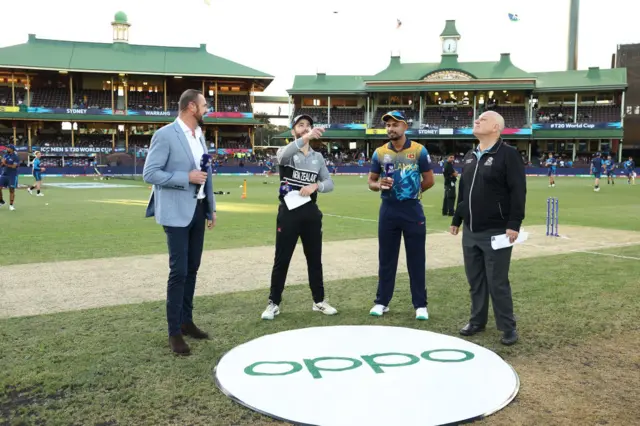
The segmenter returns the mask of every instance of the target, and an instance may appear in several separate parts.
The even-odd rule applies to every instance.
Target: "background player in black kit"
[[[456,193],[455,183],[456,183],[458,174],[453,165],[455,157],[453,154],[448,156],[443,168],[444,186],[445,187],[443,203],[442,214],[444,216],[454,216]]]
[[[327,193],[332,191],[334,186],[322,155],[311,148],[309,142],[320,138],[325,129],[313,128],[313,120],[307,115],[298,115],[292,123],[292,133],[296,140],[278,150],[277,157],[280,176],[280,203],[278,211],[275,256],[271,279],[271,286],[268,306],[262,314],[262,319],[271,320],[280,313],[280,305],[290,262],[299,237],[301,238],[304,252],[307,262],[309,282],[313,299],[312,310],[332,316],[338,312],[324,300],[324,293],[322,259],[322,213],[316,204],[317,192]],[[284,200],[285,195],[291,191],[300,191],[301,196],[310,196],[311,201],[290,211]]]

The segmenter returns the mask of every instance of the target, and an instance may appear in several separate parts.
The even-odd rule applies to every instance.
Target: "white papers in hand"
[[[513,244],[509,241],[509,237],[505,234],[497,235],[491,237],[491,244],[493,249],[497,250],[513,246],[515,244],[522,243],[528,239],[528,232],[520,231],[516,240]]]
[[[311,201],[311,196],[301,196],[299,191],[290,191],[285,195],[284,200],[289,210],[295,209]]]

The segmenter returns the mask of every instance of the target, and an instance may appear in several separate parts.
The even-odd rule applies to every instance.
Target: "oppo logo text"
[[[472,352],[456,349],[437,349],[422,352],[419,357],[412,354],[391,352],[366,355],[362,355],[358,358],[342,357],[319,357],[310,359],[304,358],[302,362],[288,361],[260,361],[247,366],[244,370],[245,374],[252,376],[284,376],[299,373],[305,368],[315,380],[323,378],[323,373],[329,372],[336,373],[361,368],[364,364],[376,374],[386,373],[385,368],[407,367],[421,361],[445,363],[458,363],[472,360],[475,356]],[[386,357],[403,357],[405,361],[392,363],[379,361],[378,359]],[[266,371],[265,367],[270,370],[281,370],[273,366],[288,367],[282,371]],[[457,357],[452,359],[451,355],[456,353]],[[446,352],[450,357],[442,357]],[[335,366],[337,362],[341,366]],[[330,362],[331,366],[327,366]]]

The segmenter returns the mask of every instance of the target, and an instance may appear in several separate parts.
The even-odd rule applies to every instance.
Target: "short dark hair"
[[[179,108],[181,112],[188,108],[189,103],[193,102],[196,103],[199,95],[203,95],[201,91],[194,89],[186,89],[182,94],[179,100]]]

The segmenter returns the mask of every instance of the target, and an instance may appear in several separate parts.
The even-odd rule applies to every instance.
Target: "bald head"
[[[505,122],[503,117],[501,115],[494,111],[487,111],[482,115],[486,115],[489,119],[492,125],[498,124],[498,130],[500,133],[504,130],[505,126]]]
[[[486,111],[475,120],[474,125],[473,134],[479,138],[493,138],[497,139],[505,128],[505,122],[503,117],[495,111]]]

